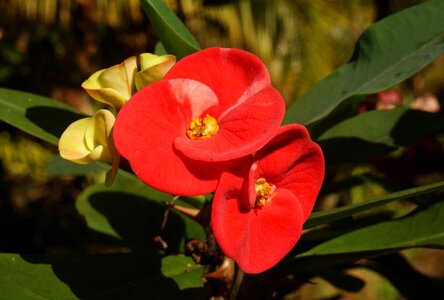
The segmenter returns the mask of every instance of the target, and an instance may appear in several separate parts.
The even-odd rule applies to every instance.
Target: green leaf
[[[154,27],[161,41],[163,46],[168,53],[176,56],[180,59],[201,49],[200,48],[199,44],[181,21],[168,7],[162,0],[140,0],[141,5]]]
[[[115,183],[110,187],[99,184],[88,187],[78,198],[76,202],[76,207],[78,211],[86,220],[88,227],[95,231],[108,236],[120,242],[122,246],[127,247],[134,251],[148,251],[154,253],[162,248],[154,241],[159,234],[168,245],[168,250],[174,252],[183,252],[185,242],[189,239],[205,239],[205,233],[201,225],[193,220],[174,211],[169,212],[165,228],[161,230],[165,209],[164,202],[172,200],[173,196],[158,191],[143,184],[134,176],[120,170]],[[186,203],[178,201],[176,204],[186,205]]]
[[[444,190],[444,181],[431,184],[408,189],[386,195],[370,201],[358,203],[324,211],[315,212],[311,214],[309,218],[304,225],[305,229],[311,228],[320,225],[333,222],[376,207],[401,199],[406,199],[422,195],[433,192]]]
[[[384,255],[390,253],[397,252],[402,249],[417,247],[429,247],[440,248],[444,247],[444,201],[439,201],[424,209],[417,211],[403,218],[378,223],[345,233],[317,245],[305,252],[298,255],[290,261],[287,267],[298,271],[318,268],[350,262],[354,261],[358,259]]]
[[[388,17],[369,27],[360,38],[356,46],[354,54],[349,62],[338,69],[295,102],[287,111],[284,123],[296,122],[307,125],[318,121],[327,116],[344,101],[355,95],[361,95],[379,92],[405,80],[426,66],[444,52],[444,18],[441,17],[444,10],[444,0],[431,0]]]
[[[162,259],[158,257],[149,255],[113,254],[104,254],[69,256],[48,256],[8,254],[0,254],[0,281],[1,299],[158,299],[198,299],[203,297],[202,292],[203,282],[201,277],[202,273],[202,268],[194,263],[191,258],[170,256]]]
[[[9,124],[16,127],[25,132],[53,144],[57,144],[60,136],[69,124],[85,116],[76,111],[71,107],[52,99],[37,95],[8,89],[0,88],[0,120],[4,121]]]
[[[416,142],[420,139],[435,133],[444,131],[444,119],[441,115],[417,110],[412,110],[402,107],[396,109],[377,111],[371,111],[345,120],[325,131],[316,141],[320,141],[337,138],[356,138],[373,143],[379,143],[391,146],[406,146]]]
[[[47,171],[49,175],[57,176],[70,175],[84,175],[93,172],[102,172],[110,168],[109,166],[105,166],[105,164],[79,164],[63,159],[58,155],[53,157],[47,164]]]
[[[202,271],[199,266],[196,265],[192,259],[188,257],[178,256],[167,256],[162,260],[161,264],[161,268],[162,274],[166,277],[174,279],[180,289],[182,290],[187,288],[202,287]]]
[[[159,55],[159,56],[168,54],[163,45],[161,42],[157,42],[155,46],[154,54]]]
[[[444,131],[444,119],[441,115],[417,110],[412,110],[402,107],[390,110],[376,111],[372,111],[349,118],[328,129],[316,139],[319,143],[324,153],[327,164],[346,162],[363,162],[394,150],[400,146],[406,146],[414,143],[427,136]]]

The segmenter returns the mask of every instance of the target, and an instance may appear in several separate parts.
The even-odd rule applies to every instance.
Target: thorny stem
[[[154,241],[160,245],[164,251],[167,251],[168,249],[168,244],[163,240],[161,235],[163,230],[166,225],[168,218],[170,210],[170,209],[173,205],[173,203],[181,196],[174,196],[174,197],[170,203],[169,201],[166,205],[165,209],[161,226],[159,230],[159,235],[157,235],[154,239]]]
[[[160,230],[161,231],[163,230],[167,222],[169,213],[170,211],[170,207],[172,207],[173,206],[175,201],[176,201],[181,197],[177,195],[176,196],[175,195],[171,201],[172,202],[168,202],[165,209],[163,219]]]

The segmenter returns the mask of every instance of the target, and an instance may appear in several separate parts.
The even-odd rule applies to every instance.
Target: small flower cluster
[[[176,59],[171,55],[158,56],[150,53],[144,53],[137,56],[132,56],[120,64],[96,72],[81,85],[92,98],[109,106],[118,111],[133,95],[136,91],[141,89],[145,86],[161,79],[174,64]],[[81,119],[71,124],[63,133],[59,141],[59,150],[62,158],[81,164],[86,164],[98,162],[105,162],[113,164],[111,170],[107,173],[106,184],[111,185],[117,173],[120,161],[120,156],[114,146],[112,131],[115,120],[114,114],[106,109],[100,109],[91,117]]]
[[[237,49],[209,48],[185,57],[170,68],[163,78],[151,84],[142,83],[144,87],[134,94],[129,90],[108,104],[120,109],[113,128],[113,143],[119,154],[128,160],[134,173],[146,184],[167,193],[187,196],[214,193],[211,217],[212,227],[217,241],[225,254],[235,260],[243,271],[249,273],[260,273],[274,266],[294,247],[302,232],[302,227],[312,210],[324,176],[324,164],[322,152],[318,145],[311,140],[306,129],[299,124],[280,126],[286,109],[281,95],[272,85],[267,69],[257,57],[250,53]],[[104,97],[98,96],[106,91],[89,93],[103,103]],[[104,76],[103,82],[112,82]],[[91,76],[95,81],[100,74]]]

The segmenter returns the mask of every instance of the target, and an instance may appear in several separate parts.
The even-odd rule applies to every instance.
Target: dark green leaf
[[[73,122],[85,116],[76,111],[72,108],[64,104],[52,99],[37,95],[18,91],[0,88],[0,120],[1,120],[30,134],[53,144],[57,144],[59,138],[64,130]]]
[[[388,17],[368,28],[359,39],[353,56],[349,62],[341,67],[313,88],[292,105],[287,111],[284,123],[296,122],[307,125],[318,121],[327,116],[345,100],[355,95],[361,95],[375,93],[388,88],[408,78],[426,66],[444,52],[444,19],[441,14],[444,9],[444,0],[431,0]]]
[[[342,219],[353,215],[388,203],[400,199],[406,199],[437,191],[444,190],[444,181],[423,186],[408,189],[383,196],[373,200],[328,210],[316,212],[312,213],[307,221],[304,225],[304,228],[310,228]]]
[[[164,47],[162,43],[161,42],[157,42],[155,46],[154,54],[155,53],[157,55],[163,55],[167,54],[167,52]]]
[[[324,132],[316,141],[320,141],[338,138],[357,138],[368,142],[388,145],[389,146],[405,146],[416,142],[421,139],[432,134],[444,131],[444,119],[441,115],[417,110],[412,110],[401,107],[392,110],[372,111],[349,118]]]
[[[398,148],[394,146],[390,146],[380,143],[373,143],[357,138],[347,137],[349,138],[338,138],[323,140],[318,142],[323,151],[325,162],[327,166],[336,164],[347,163],[366,163],[373,159],[390,153]]]
[[[147,255],[117,254],[111,254],[68,256],[40,256],[34,255],[0,254],[0,299],[7,299],[162,299],[197,299],[202,298],[202,268],[194,263],[190,258],[170,256],[163,258]]]
[[[182,290],[188,288],[203,287],[202,276],[202,271],[201,267],[195,264],[190,258],[181,256],[166,256],[162,261],[161,268],[162,274],[166,277],[174,279],[178,286]]]
[[[199,44],[181,21],[168,7],[162,0],[139,0],[145,12],[156,30],[158,35],[161,40],[162,44],[167,52],[176,56],[180,59],[201,49],[200,48]]]
[[[174,211],[169,212],[165,228],[161,231],[165,210],[165,202],[172,200],[173,196],[155,190],[143,184],[132,175],[119,171],[121,173],[112,187],[106,187],[102,184],[90,186],[80,195],[76,202],[77,211],[85,218],[88,225],[93,230],[119,240],[123,246],[128,247],[135,251],[148,251],[155,252],[162,248],[155,241],[156,236],[161,235],[163,240],[168,244],[168,250],[174,252],[184,251],[184,242],[189,239],[204,239],[205,235],[203,228],[193,220]],[[183,202],[178,204],[187,205]]]
[[[345,120],[330,128],[320,135],[317,140],[322,148],[328,164],[346,162],[363,162],[394,150],[399,146],[406,146],[417,142],[421,139],[430,135],[444,131],[444,118],[439,114],[432,113],[416,110],[412,110],[401,107],[396,109],[379,111],[373,111],[355,116]]]
[[[47,163],[47,171],[49,175],[57,176],[68,175],[84,175],[91,172],[101,172],[106,170],[110,168],[110,167],[103,164],[79,164],[63,159],[58,155],[53,158]]]
[[[371,225],[343,234],[319,244],[308,250],[298,255],[290,261],[288,267],[294,270],[306,270],[329,266],[353,261],[361,258],[365,258],[383,255],[390,253],[397,252],[402,249],[417,247],[433,247],[440,248],[444,247],[444,201],[439,201],[424,209],[415,212],[402,218],[378,223]]]

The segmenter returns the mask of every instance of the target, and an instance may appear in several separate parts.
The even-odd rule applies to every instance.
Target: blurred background
[[[152,52],[158,39],[139,5],[139,0],[1,0],[0,5],[0,86],[47,96],[68,104],[87,114],[93,112],[93,105],[87,94],[81,89],[80,84],[96,71],[121,62],[129,56],[144,52]],[[257,54],[267,65],[275,86],[284,96],[286,103],[290,104],[317,82],[348,60],[352,53],[355,42],[365,29],[379,19],[422,1],[418,0],[358,0],[354,1],[332,0],[318,1],[298,0],[166,0],[168,4],[185,23],[202,47],[216,46],[241,48]],[[42,142],[0,122],[0,251],[39,254],[92,252],[99,248],[91,238],[84,222],[78,215],[73,204],[76,197],[85,187],[101,178],[101,173],[84,176],[54,176],[47,172],[47,164],[58,154],[55,146]],[[443,90],[443,57],[400,87],[414,97],[429,93],[436,94]],[[330,296],[328,287],[307,291],[308,295]],[[387,284],[381,286],[385,293],[397,295],[395,290]],[[384,280],[374,274],[366,274],[370,281]]]

